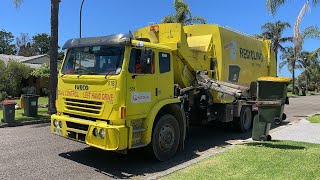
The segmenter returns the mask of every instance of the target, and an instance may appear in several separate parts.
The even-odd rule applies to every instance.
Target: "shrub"
[[[26,79],[30,76],[31,68],[22,63],[15,61],[10,60],[7,64],[7,65],[2,61],[0,61],[0,72],[1,70],[0,77],[0,86],[1,98],[8,96],[20,96],[22,87],[21,86],[21,82],[23,78]]]
[[[5,100],[8,96],[8,95],[5,91],[1,91],[0,94],[0,101],[1,101]]]
[[[43,64],[40,68],[34,69],[31,73],[31,75],[37,77],[44,78],[46,77],[47,79],[50,75],[50,68],[48,63]]]

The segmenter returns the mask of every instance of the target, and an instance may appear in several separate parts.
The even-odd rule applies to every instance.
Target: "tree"
[[[276,13],[278,8],[283,5],[287,2],[289,1],[287,0],[266,0],[266,5],[267,9],[270,14],[275,15]],[[319,4],[320,2],[319,0],[312,0],[312,4],[315,6]],[[307,1],[305,2],[309,4],[309,0],[305,0]]]
[[[61,63],[62,62],[65,56],[64,52],[62,51],[61,50],[58,54],[58,59]]]
[[[309,7],[309,0],[306,0],[296,19],[294,29],[294,39],[293,37],[294,46],[293,50],[294,56],[296,60],[294,61],[293,62],[293,75],[294,73],[295,63],[299,56],[300,51],[301,52],[304,39],[308,38],[312,38],[316,37],[320,34],[318,28],[314,26],[311,26],[305,29],[305,32],[301,33],[300,30],[300,25],[303,17],[307,11]],[[287,2],[287,0],[266,0],[267,9],[270,14],[275,15],[277,8]],[[320,2],[319,0],[312,0],[312,4],[315,5],[319,4]],[[293,88],[294,86],[294,79],[292,80],[293,84]]]
[[[169,15],[164,17],[161,23],[180,23],[184,25],[188,25],[193,23],[206,24],[206,20],[202,17],[196,16],[192,17],[191,11],[188,4],[183,1],[185,0],[174,0],[175,14],[173,15]]]
[[[17,55],[22,56],[28,57],[31,56],[35,55],[34,49],[29,37],[28,34],[24,33],[21,33],[20,37],[17,37],[16,39]]]
[[[9,55],[17,53],[16,52],[16,48],[14,44],[11,43],[14,41],[14,37],[12,33],[10,32],[6,32],[6,31],[2,29],[0,32],[0,54],[5,54]]]
[[[282,35],[285,29],[287,28],[291,28],[290,24],[287,22],[276,21],[275,23],[269,22],[261,26],[262,31],[262,36],[272,41],[272,47],[275,53],[276,59],[276,65],[278,61],[278,53],[279,49],[285,50],[281,44],[289,41],[293,41],[293,38],[291,37],[282,37]]]
[[[36,35],[32,37],[33,42],[33,46],[37,54],[49,54],[50,48],[50,39],[51,39],[50,35],[49,35],[45,33],[40,33],[42,34],[36,34]]]
[[[295,94],[295,72],[294,70],[296,65],[296,61],[295,52],[293,47],[286,47],[283,49],[281,49],[282,53],[280,57],[283,61],[279,64],[280,71],[286,64],[289,70],[292,74],[292,80],[293,94]]]
[[[55,105],[57,84],[57,69],[58,49],[58,18],[59,10],[60,0],[51,0],[51,30],[50,51],[50,69],[49,90],[49,108],[48,110],[50,114],[52,114],[56,113],[56,109]]]
[[[11,60],[10,60],[7,65],[6,70],[4,71],[6,82],[6,88],[5,88],[8,95],[14,96],[16,97],[20,96],[22,88],[21,83],[22,79],[26,79],[30,76],[31,68],[22,63]]]
[[[50,50],[50,69],[49,90],[49,108],[48,110],[49,114],[54,114],[56,111],[55,102],[56,98],[57,78],[57,73],[56,69],[57,69],[58,49],[58,18],[59,10],[60,0],[51,0],[51,29]],[[14,3],[18,8],[21,4],[22,0],[13,0]]]
[[[297,60],[297,68],[304,69],[305,81],[306,92],[308,91],[310,75],[311,73],[312,64],[315,63],[315,59],[311,59],[311,54],[312,53],[308,52],[305,51],[300,53],[300,56]]]

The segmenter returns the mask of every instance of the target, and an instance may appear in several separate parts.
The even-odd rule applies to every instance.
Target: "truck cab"
[[[182,130],[184,118],[183,111],[178,105],[181,99],[174,97],[174,88],[172,52],[169,47],[141,41],[133,40],[131,35],[119,34],[102,37],[71,39],[62,48],[68,50],[58,76],[57,105],[57,114],[51,116],[51,132],[56,135],[82,142],[94,147],[110,151],[125,151],[129,149],[150,145],[153,130],[157,121],[165,116],[158,133],[157,142],[152,148],[156,148],[157,158],[163,160],[169,158],[168,152],[177,150],[181,137],[185,137]],[[167,106],[173,106],[175,110],[169,115],[163,109]]]

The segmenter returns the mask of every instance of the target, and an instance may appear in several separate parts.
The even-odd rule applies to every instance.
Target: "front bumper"
[[[85,143],[91,146],[101,149],[110,151],[121,150],[127,149],[128,145],[128,128],[124,125],[111,125],[106,122],[102,121],[92,121],[81,119],[73,118],[68,116],[62,115],[51,115],[51,133],[57,135],[70,139]],[[101,138],[100,136],[94,136],[93,131],[96,127],[98,130],[103,129],[105,130],[105,138]],[[55,127],[54,120],[61,122],[62,127]]]

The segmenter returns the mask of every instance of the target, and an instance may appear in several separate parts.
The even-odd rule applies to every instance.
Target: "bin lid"
[[[15,101],[9,100],[4,100],[3,103],[5,105],[16,105],[17,103]]]
[[[280,82],[287,82],[287,83],[291,81],[291,78],[281,77],[262,77],[258,78],[258,81],[265,81]]]

